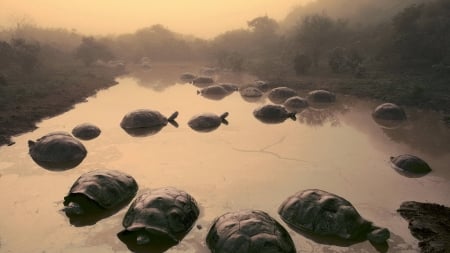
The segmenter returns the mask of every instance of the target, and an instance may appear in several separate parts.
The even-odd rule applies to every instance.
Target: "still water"
[[[214,218],[226,212],[247,209],[258,209],[267,212],[287,228],[295,243],[298,252],[379,252],[368,241],[345,247],[321,244],[305,238],[287,227],[278,216],[277,209],[287,197],[298,191],[313,188],[320,189],[342,196],[351,202],[362,216],[380,226],[389,228],[391,235],[386,252],[418,252],[417,240],[410,235],[406,221],[397,214],[396,210],[402,202],[410,200],[450,205],[450,129],[443,124],[436,113],[405,108],[410,120],[399,129],[383,129],[372,120],[370,113],[380,102],[340,95],[335,105],[318,110],[307,110],[297,116],[296,122],[289,119],[280,124],[265,124],[254,118],[252,112],[257,107],[271,102],[265,98],[256,102],[244,101],[238,91],[220,100],[209,100],[197,94],[198,87],[181,82],[178,78],[183,71],[197,71],[187,66],[179,66],[171,71],[156,68],[118,79],[118,85],[102,91],[62,115],[42,121],[36,130],[14,138],[16,145],[0,148],[0,252],[130,252],[116,235],[122,228],[122,220],[127,208],[91,226],[77,227],[70,225],[68,218],[61,211],[63,198],[75,180],[83,173],[96,169],[112,169],[121,170],[131,175],[137,180],[140,190],[171,186],[187,191],[198,201],[201,213],[196,225],[180,244],[171,248],[166,252],[209,252],[203,241]],[[89,122],[99,126],[103,133],[95,139],[83,142],[88,151],[87,157],[74,169],[57,172],[47,170],[35,164],[28,154],[27,141],[36,139],[52,131],[71,131],[73,127],[84,122]],[[177,128],[169,124],[153,135],[133,138],[119,127],[121,119],[127,112],[141,108],[157,110],[167,117],[175,111],[179,112]],[[417,155],[429,163],[433,171],[424,177],[410,178],[401,175],[389,166],[389,157],[406,153]],[[228,123],[209,133],[195,132],[186,124],[193,115],[206,112],[218,114],[229,112]],[[251,81],[252,77],[224,73],[214,76],[220,81],[242,84]]]

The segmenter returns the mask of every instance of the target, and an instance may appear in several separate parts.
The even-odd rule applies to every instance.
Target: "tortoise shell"
[[[336,97],[334,93],[324,90],[315,90],[308,93],[308,100],[309,100],[314,103],[332,103],[336,101]]]
[[[83,144],[66,132],[53,132],[43,136],[35,141],[28,140],[29,153],[33,160],[40,165],[46,168],[53,169],[66,169],[75,167],[85,158],[87,151]]]
[[[227,213],[215,219],[207,235],[206,240],[207,245],[211,252],[220,253],[233,253],[237,252],[256,253],[296,253],[295,246],[290,236],[283,226],[265,212],[257,210],[244,210],[240,211]]]
[[[395,104],[391,103],[385,103],[376,107],[373,112],[372,115],[375,119],[390,120],[401,121],[406,119],[406,114],[404,110],[402,108]]]
[[[111,209],[125,202],[129,202],[135,196],[138,189],[138,186],[133,177],[123,172],[115,170],[95,170],[83,174],[76,180],[70,189],[68,194],[64,199],[64,205],[66,206],[73,201],[76,195],[83,195],[96,203],[102,208],[107,209]]]
[[[214,79],[212,77],[200,76],[193,79],[192,84],[193,84],[198,87],[204,87],[210,85],[214,83]]]
[[[395,157],[390,157],[391,164],[393,168],[400,172],[416,174],[425,174],[431,171],[430,167],[425,161],[420,158],[416,156],[407,154],[403,154]]]
[[[308,103],[306,99],[303,98],[298,96],[293,96],[295,97],[291,97],[284,102],[283,105],[285,108],[292,112],[300,112],[306,108],[308,107]]]
[[[92,124],[88,123],[82,123],[84,124],[80,124],[74,127],[72,131],[72,134],[76,137],[83,140],[90,140],[95,138],[99,136],[101,132],[101,130],[96,126]]]
[[[285,102],[288,98],[295,96],[297,96],[297,92],[294,90],[290,88],[286,87],[278,87],[273,89],[268,93],[268,97],[270,101],[276,104],[281,104]]]
[[[184,73],[180,76],[181,81],[182,80],[183,81],[189,82],[193,81],[196,77],[196,75],[188,72]]]
[[[154,110],[142,109],[137,110],[133,111],[126,114],[121,121],[120,126],[124,129],[149,128],[160,126],[166,126],[169,121],[173,121],[177,116],[178,112],[173,113],[169,118],[169,119],[164,116],[159,112]]]
[[[357,211],[350,202],[343,198],[334,194],[324,191],[316,189],[307,189],[309,190],[300,191],[289,197],[280,205],[278,212],[283,220],[291,227],[295,230],[319,236],[326,236],[339,238],[345,240],[356,240],[362,238],[367,238],[372,241],[379,243],[386,241],[389,237],[389,230],[373,226],[372,223],[364,219]]]
[[[122,223],[124,228],[118,235],[121,238],[133,237],[137,240],[139,236],[144,235],[148,237],[150,242],[160,240],[168,240],[175,244],[182,240],[187,233],[191,230],[199,215],[199,209],[197,203],[193,197],[184,191],[171,187],[165,187],[146,191],[139,195],[133,202],[125,215]]]
[[[199,94],[206,98],[217,100],[223,99],[225,97],[231,93],[221,85],[212,85],[207,87],[206,87],[197,92],[197,94]]]
[[[222,123],[224,124],[228,124],[228,123],[225,118],[229,115],[227,111],[220,116],[210,113],[205,113],[193,116],[188,122],[188,125],[194,130],[201,132],[209,132],[214,130],[218,128]]]
[[[240,92],[241,96],[245,97],[258,98],[263,96],[264,94],[259,88],[251,86],[241,89]]]
[[[280,105],[274,105],[268,104],[270,105],[264,105],[254,110],[253,113],[256,118],[262,122],[272,124],[284,122],[287,118],[291,118],[292,120],[296,120],[295,113],[293,112],[288,112],[285,107],[284,107]]]
[[[238,86],[236,84],[230,83],[220,83],[219,86],[223,87],[229,94],[234,92],[237,91],[238,91]]]

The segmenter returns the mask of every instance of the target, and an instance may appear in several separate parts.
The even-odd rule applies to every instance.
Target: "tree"
[[[80,45],[76,48],[75,52],[75,56],[83,61],[86,66],[90,66],[93,63],[98,60],[102,60],[107,61],[113,59],[113,55],[109,48],[95,40],[93,37],[83,37]]]
[[[336,21],[325,15],[314,14],[316,15],[306,16],[302,23],[298,24],[296,38],[301,47],[307,52],[310,52],[313,66],[318,67],[322,55],[330,50],[331,48],[343,43],[348,32],[347,23],[343,20],[336,20]]]
[[[300,75],[306,73],[309,68],[311,67],[312,63],[310,57],[305,54],[297,54],[294,59],[294,69],[297,75]]]
[[[28,42],[24,39],[20,38],[14,38],[11,43],[14,53],[14,57],[15,61],[21,68],[25,73],[29,73],[34,70],[37,66],[39,62],[40,43],[36,42],[32,43]]]

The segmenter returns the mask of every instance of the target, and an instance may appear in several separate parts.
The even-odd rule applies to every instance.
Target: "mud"
[[[422,253],[446,253],[450,252],[450,208],[442,205],[430,203],[424,203],[412,201],[403,202],[397,212],[410,223],[408,226],[412,235],[420,241],[419,246]]]

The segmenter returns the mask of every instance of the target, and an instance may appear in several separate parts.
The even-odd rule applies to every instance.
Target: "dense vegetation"
[[[129,34],[101,37],[84,36],[73,30],[39,28],[35,25],[20,23],[17,27],[0,30],[0,144],[6,144],[10,136],[30,129],[37,120],[57,113],[99,89],[113,84],[113,78],[125,71],[124,66],[140,64],[145,60],[158,61],[202,61],[233,71],[248,71],[261,78],[282,84],[308,89],[318,87],[331,89],[335,91],[374,97],[398,103],[432,108],[439,110],[450,110],[450,2],[446,0],[425,1],[421,0],[318,0],[307,5],[294,8],[285,19],[279,22],[267,16],[250,18],[245,29],[227,31],[211,40],[206,40],[173,32],[161,25],[153,25]],[[62,107],[57,103],[65,103]]]

